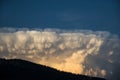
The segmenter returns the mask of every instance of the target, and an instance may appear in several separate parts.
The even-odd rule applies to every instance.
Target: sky
[[[0,3],[0,58],[12,59],[16,58],[28,60],[36,63],[46,65],[64,71],[73,73],[107,78],[109,80],[119,80],[120,78],[119,74],[120,74],[119,68],[120,66],[120,30],[120,4],[119,0],[1,0]]]
[[[9,0],[1,0],[0,5],[0,27],[26,27],[31,28],[35,27],[44,29],[45,28],[51,28],[68,29],[85,29],[104,31],[109,31],[112,33],[119,34],[120,36],[120,4],[119,0]]]

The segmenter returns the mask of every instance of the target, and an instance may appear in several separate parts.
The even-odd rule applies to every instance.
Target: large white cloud
[[[120,54],[120,40],[118,36],[117,35],[113,35],[106,31],[101,31],[81,30],[71,30],[71,31],[55,29],[47,29],[43,30],[37,29],[27,29],[1,28],[0,31],[0,57],[5,58],[17,58],[29,60],[37,63],[42,64],[56,68],[56,69],[74,73],[79,74],[83,74],[93,76],[104,77],[111,80],[120,79],[120,77],[118,76],[120,73],[119,69],[118,69],[120,66],[120,58],[119,60]]]

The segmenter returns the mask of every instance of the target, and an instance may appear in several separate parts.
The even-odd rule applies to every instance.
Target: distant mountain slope
[[[28,61],[17,59],[11,59],[7,60],[3,59],[0,59],[0,80],[106,80],[102,78],[92,77],[90,77],[82,75],[77,75],[69,73],[58,71],[52,68],[41,65],[36,64]]]

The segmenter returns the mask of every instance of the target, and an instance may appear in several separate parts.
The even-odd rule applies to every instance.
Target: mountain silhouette
[[[46,66],[33,63],[28,61],[17,59],[7,59],[9,60],[4,59],[0,59],[0,80],[106,80],[102,78],[92,77],[81,75],[74,74],[66,72],[60,71],[57,70]]]

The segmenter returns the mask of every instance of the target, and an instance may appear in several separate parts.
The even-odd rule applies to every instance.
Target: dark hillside
[[[90,77],[82,75],[77,75],[69,73],[59,71],[52,68],[41,65],[36,64],[28,61],[17,59],[11,59],[7,60],[3,59],[0,59],[0,80],[106,80],[102,78],[92,77]]]

